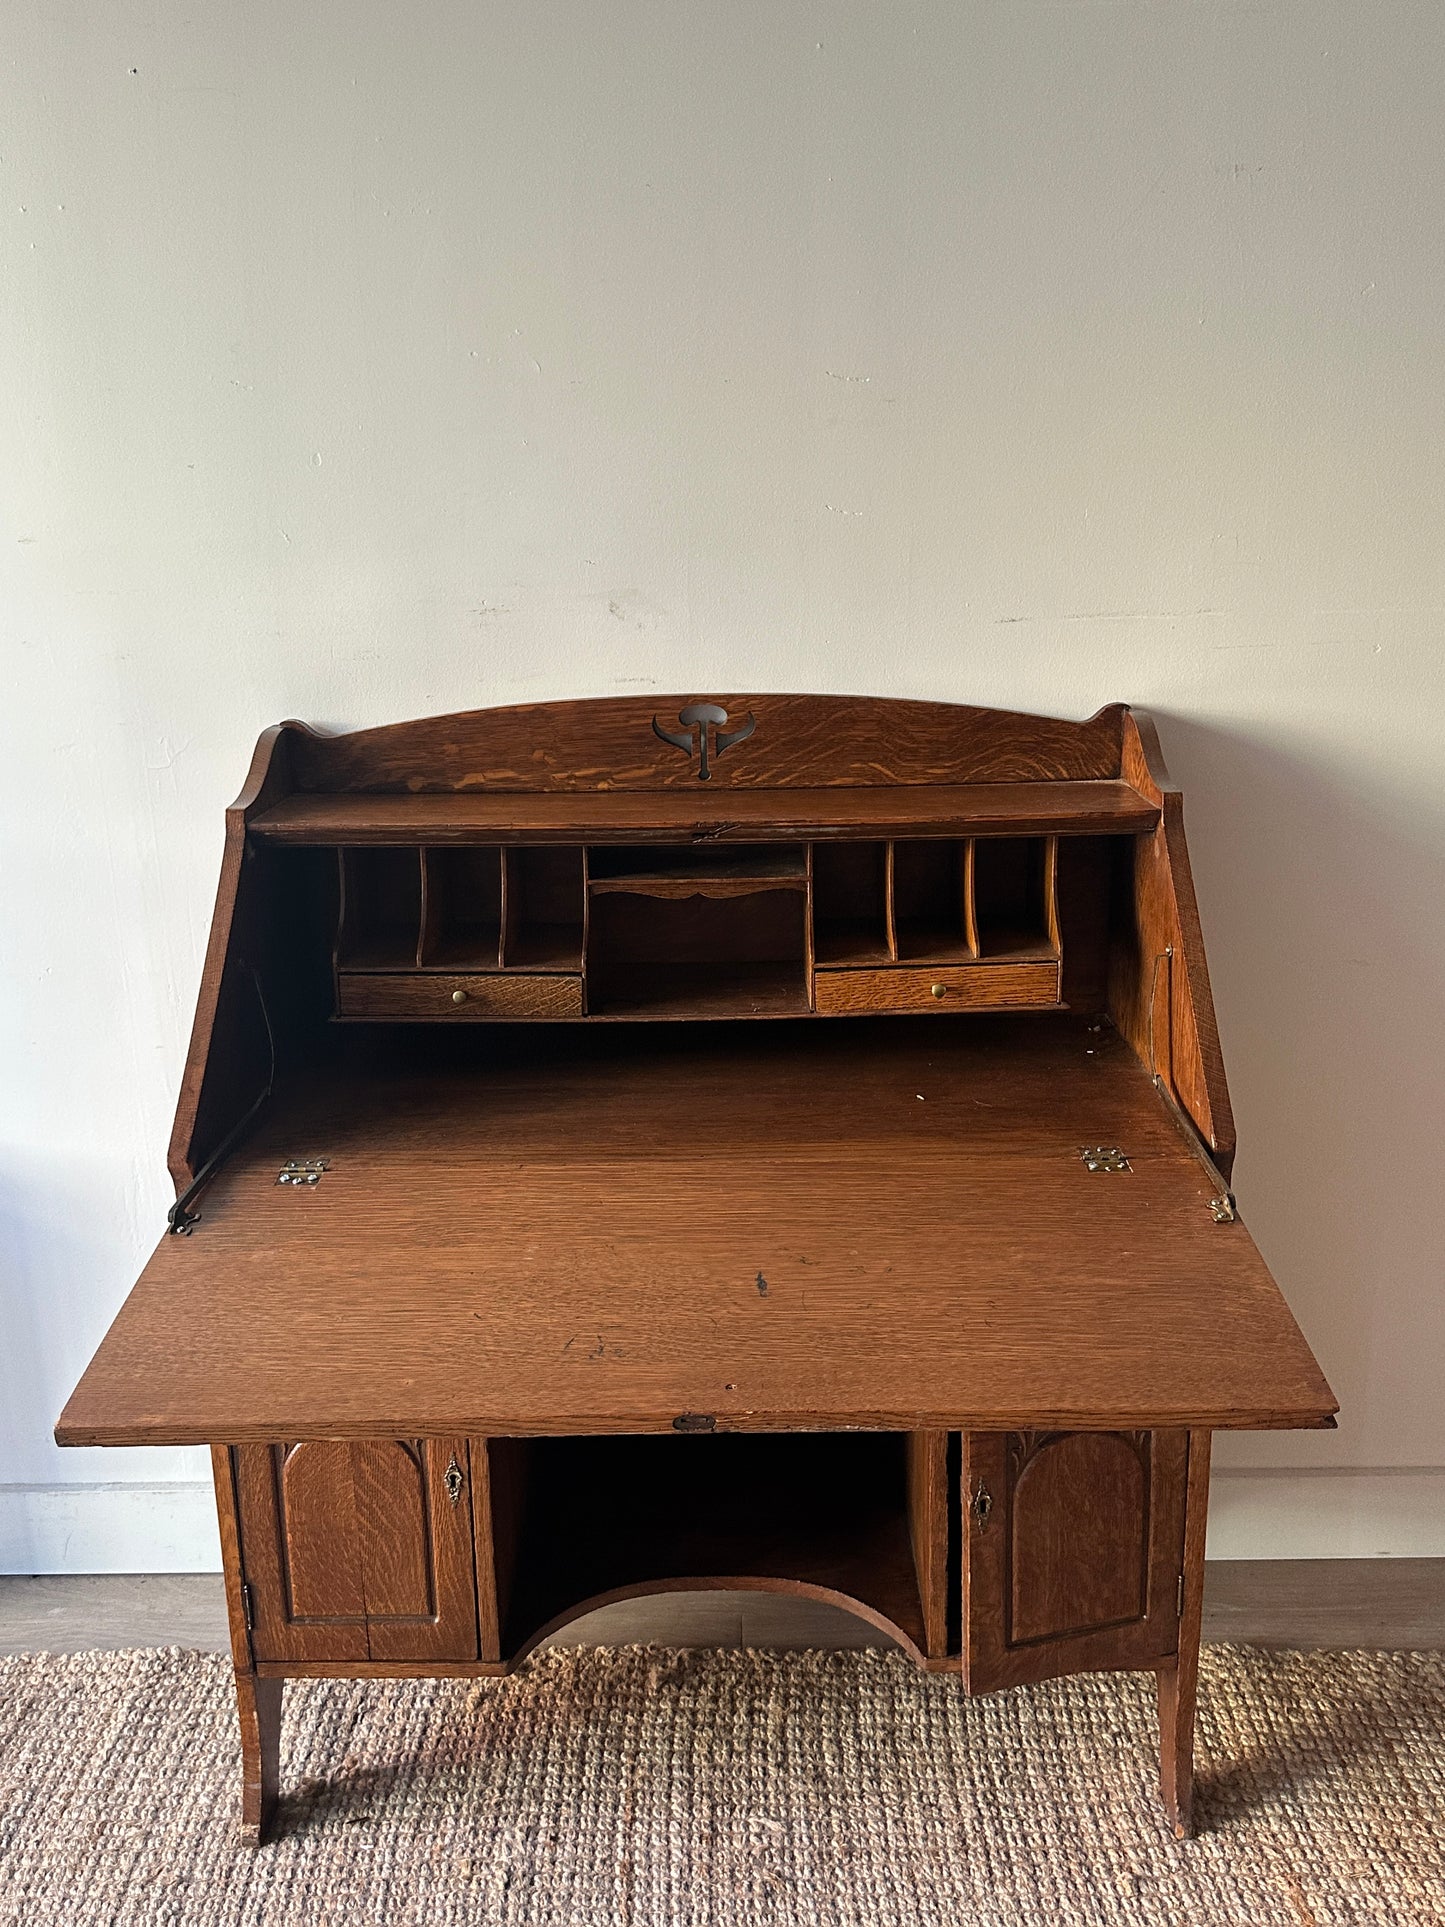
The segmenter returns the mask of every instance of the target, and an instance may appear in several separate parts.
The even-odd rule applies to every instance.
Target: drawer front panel
[[[894,967],[871,969],[818,970],[815,974],[815,1002],[818,1013],[836,1015],[872,1013],[1036,1008],[1054,1006],[1059,1000],[1059,964],[1047,962],[985,964],[936,968]]]
[[[414,1019],[458,1021],[498,1018],[539,1018],[578,1017],[583,1013],[581,976],[526,974],[363,973],[342,971],[338,973],[338,1015],[350,1019]]]

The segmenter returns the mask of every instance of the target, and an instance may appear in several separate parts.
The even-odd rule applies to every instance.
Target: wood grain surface
[[[72,1444],[668,1429],[684,1413],[737,1429],[1323,1425],[1336,1403],[1243,1224],[1212,1221],[1210,1182],[1123,1040],[1071,1017],[973,1017],[903,1027],[876,1021],[557,1032],[472,1026],[406,1035],[391,1063],[375,1047],[296,1084],[203,1195],[193,1235],[163,1240],[61,1417],[57,1438]],[[330,1159],[319,1186],[277,1186],[287,1156]],[[1129,1173],[1089,1173],[1078,1152],[1091,1144],[1121,1147]]]
[[[1227,1179],[1235,1153],[1235,1132],[1184,828],[1182,794],[1169,778],[1151,717],[1130,713],[1125,717],[1124,772],[1161,811],[1156,831],[1134,840],[1131,884],[1134,918],[1117,926],[1110,973],[1110,1011],[1143,1062],[1159,1075],[1193,1121]]]
[[[330,791],[618,791],[687,788],[711,790],[1059,781],[1118,776],[1123,705],[1114,704],[1081,723],[939,702],[843,696],[766,694],[704,697],[728,711],[728,732],[753,719],[747,739],[709,756],[710,778],[702,782],[697,723],[692,724],[693,753],[661,740],[654,725],[682,734],[679,712],[699,698],[684,696],[622,697],[482,709],[331,736],[306,731],[290,743],[292,773],[299,789]]]
[[[825,968],[815,974],[816,1009],[824,1015],[843,1015],[861,1012],[947,1012],[952,1009],[1034,1009],[1055,1007],[1059,1001],[1059,963],[987,963],[973,962],[959,966],[934,964],[924,968],[893,966],[879,969]]]
[[[941,1431],[908,1433],[906,1443],[908,1526],[925,1634],[924,1651],[929,1658],[942,1657],[949,1649],[949,1519],[954,1497],[948,1486],[948,1435]]]
[[[963,1443],[965,1679],[972,1694],[1081,1671],[1146,1667],[1177,1651],[1179,1633],[1177,1582],[1183,1551],[1188,1434],[1172,1429],[1145,1434],[1044,1432],[965,1435]],[[981,1485],[989,1493],[990,1506],[982,1515],[975,1500]]]
[[[626,843],[630,842],[757,841],[958,834],[965,829],[981,834],[1135,834],[1154,828],[1159,808],[1122,780],[1098,779],[892,788],[733,790],[722,798],[705,786],[658,792],[327,793],[294,791],[252,816],[250,834],[262,840],[308,845],[398,845],[529,841]]]
[[[491,1018],[579,1018],[583,1012],[582,975],[507,974],[420,972],[412,974],[342,971],[338,973],[338,1015],[344,1018],[476,1021]]]
[[[1160,1666],[1157,1675],[1161,1757],[1161,1794],[1176,1837],[1185,1838],[1193,1831],[1193,1760],[1196,1706],[1205,1581],[1205,1548],[1212,1439],[1208,1430],[1195,1430],[1188,1435],[1187,1488],[1178,1651],[1174,1661]]]

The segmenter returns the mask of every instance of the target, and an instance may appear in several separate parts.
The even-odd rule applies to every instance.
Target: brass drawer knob
[[[942,983],[936,982],[931,985],[931,995],[936,999],[943,999],[946,994],[946,985]]]
[[[468,992],[464,989],[458,988],[451,993],[451,1000],[454,1005],[464,1005],[468,1000]]]

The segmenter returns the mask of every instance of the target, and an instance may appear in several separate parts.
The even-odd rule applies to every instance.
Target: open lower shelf
[[[807,1016],[809,1010],[807,986],[801,963],[634,963],[609,982],[603,981],[591,992],[590,1010],[594,1015],[668,1019]]]
[[[804,1434],[561,1438],[492,1441],[492,1479],[498,1520],[503,1652],[512,1655],[601,1595],[683,1588],[708,1583],[841,1595],[863,1607],[866,1617],[922,1649],[926,1631],[910,1538],[905,1435],[898,1433]]]

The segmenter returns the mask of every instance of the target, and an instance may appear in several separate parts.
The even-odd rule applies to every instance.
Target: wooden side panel
[[[169,1169],[179,1192],[259,1092],[253,1035],[256,1015],[252,982],[238,967],[239,954],[251,942],[263,910],[261,888],[245,874],[246,827],[251,817],[286,796],[292,785],[290,751],[293,741],[311,734],[302,723],[283,723],[269,728],[259,737],[243,790],[227,811],[221,870],[194,1020],[168,1154]]]
[[[500,1437],[485,1441],[488,1470],[489,1503],[492,1527],[490,1548],[491,1584],[495,1599],[500,1641],[497,1657],[515,1643],[511,1612],[518,1588],[521,1545],[531,1486],[534,1446],[529,1439]],[[483,1558],[479,1539],[479,1561]]]
[[[1235,1133],[1183,823],[1182,795],[1169,778],[1151,719],[1131,713],[1125,717],[1123,775],[1161,811],[1158,828],[1135,839],[1110,959],[1109,1006],[1114,1022],[1147,1067],[1160,1078],[1194,1122],[1227,1179],[1235,1152]]]
[[[925,1630],[925,1653],[928,1658],[942,1657],[947,1651],[948,1579],[947,1570],[948,1532],[947,1434],[939,1430],[907,1434],[907,1487],[909,1530]]]
[[[474,1438],[468,1441],[468,1452],[473,1530],[474,1569],[478,1624],[478,1655],[480,1659],[495,1661],[501,1658],[501,1635],[495,1540],[496,1527],[492,1500],[490,1455],[486,1438]]]
[[[238,1671],[248,1670],[252,1664],[250,1636],[242,1587],[243,1569],[235,1474],[231,1451],[227,1446],[212,1444],[210,1451],[223,1563],[223,1575],[233,1661]]]
[[[704,698],[727,715],[726,722],[680,719],[693,700],[685,696],[629,697],[496,708],[391,725],[342,735],[297,737],[292,746],[294,779],[300,790],[397,793],[696,789],[705,795],[733,789],[939,784],[1109,779],[1118,777],[1122,705],[1114,705],[1081,722],[924,701],[830,696],[753,694]],[[704,779],[701,734],[706,728],[708,752]]]
[[[1135,1433],[1082,1432],[971,1434],[964,1439],[964,1659],[969,1691],[982,1692],[1077,1671],[1151,1667],[1177,1651],[1188,1434],[1173,1430]]]
[[[1205,1567],[1206,1528],[1212,1439],[1208,1430],[1194,1430],[1189,1433],[1186,1514],[1180,1620],[1177,1655],[1158,1668],[1158,1691],[1161,1755],[1161,1793],[1176,1836],[1184,1839],[1192,1832],[1194,1736]]]

